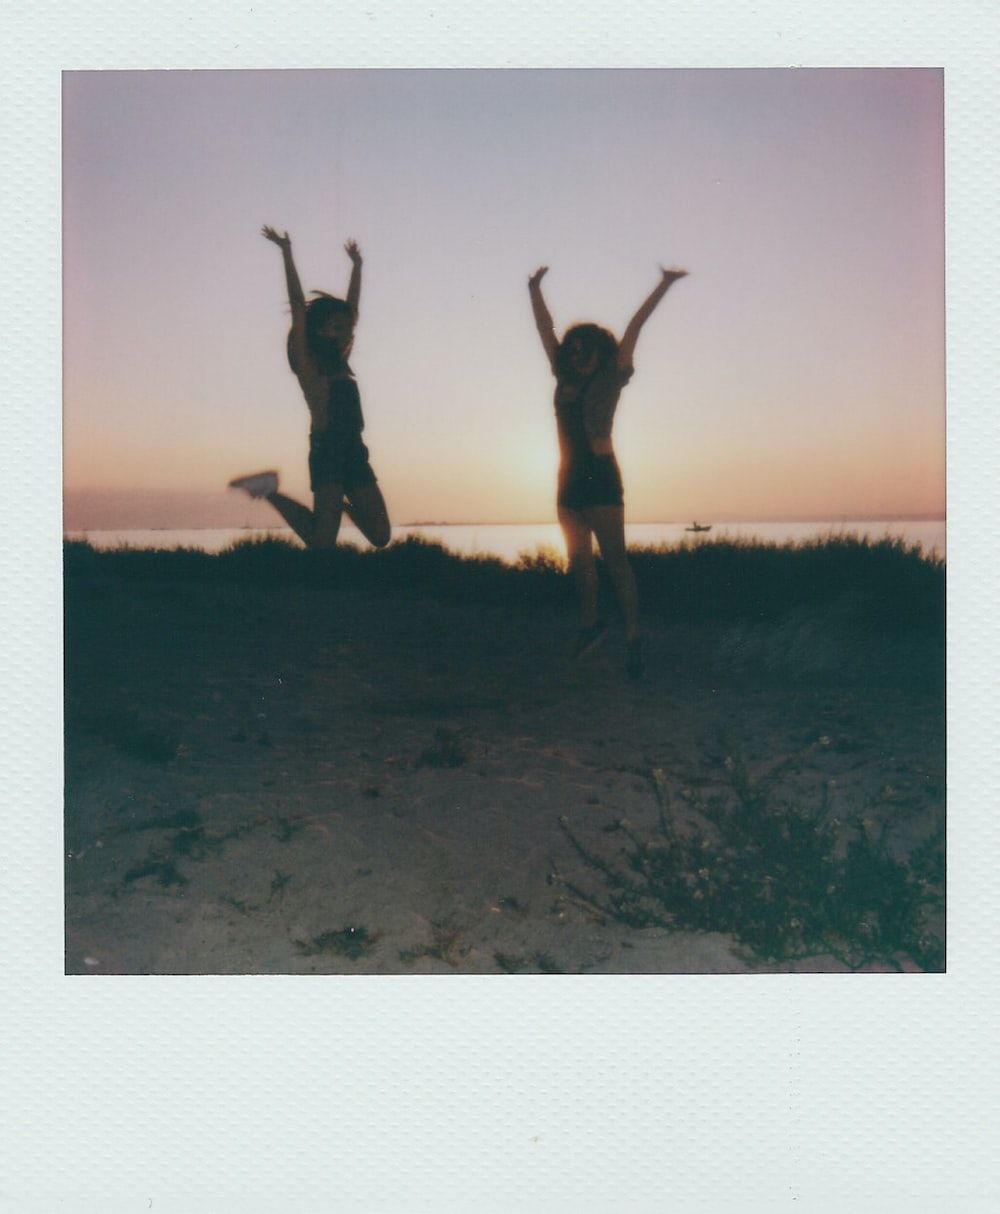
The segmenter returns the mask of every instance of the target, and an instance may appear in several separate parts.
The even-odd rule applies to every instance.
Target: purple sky
[[[142,525],[178,523],[177,496],[191,491],[205,524],[215,521],[211,499],[234,474],[276,466],[288,491],[305,495],[308,415],[283,353],[287,314],[279,254],[257,234],[263,222],[290,230],[304,286],[344,292],[349,269],[342,242],[354,236],[366,257],[361,315],[353,361],[364,399],[368,445],[394,519],[536,521],[553,516],[555,447],[551,377],[531,321],[525,278],[539,263],[551,266],[545,291],[558,328],[589,318],[620,332],[666,263],[690,269],[645,327],[615,434],[631,519],[891,516],[944,511],[944,378],[942,76],[926,70],[367,71],[89,72],[64,76],[65,485],[71,514],[77,490],[139,490],[148,507]]]

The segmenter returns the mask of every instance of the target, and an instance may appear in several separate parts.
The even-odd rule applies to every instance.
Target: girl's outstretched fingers
[[[345,244],[344,248],[351,260],[356,266],[362,263],[362,257],[357,242],[350,238]]]
[[[290,239],[287,230],[283,235],[278,233],[274,228],[268,225],[263,225],[261,231],[263,236],[270,241],[282,247],[290,245]]]

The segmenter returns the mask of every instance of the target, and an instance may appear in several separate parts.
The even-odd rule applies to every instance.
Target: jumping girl
[[[288,360],[305,396],[311,418],[309,464],[313,510],[278,492],[278,475],[273,470],[233,479],[229,486],[267,500],[310,549],[335,547],[344,512],[375,548],[389,544],[391,532],[386,506],[368,459],[368,451],[361,437],[364,425],[358,388],[347,360],[352,347],[360,297],[362,257],[353,239],[344,246],[353,266],[346,301],[316,291],[317,298],[306,302],[292,255],[290,238],[265,225],[261,233],[281,249],[293,323],[287,341]]]
[[[557,503],[558,519],[565,538],[570,569],[578,588],[582,624],[571,655],[577,659],[592,650],[607,637],[607,624],[598,617],[598,584],[592,542],[595,535],[624,620],[626,643],[626,668],[630,677],[639,678],[643,668],[635,578],[626,554],[622,481],[611,439],[613,421],[621,390],[633,374],[633,352],[642,327],[672,284],[688,273],[679,269],[661,269],[661,281],[633,316],[619,343],[610,332],[592,323],[576,324],[557,342],[552,319],[542,296],[541,281],[549,268],[542,266],[529,279],[529,290],[536,326],[556,380],[555,405],[560,451]]]

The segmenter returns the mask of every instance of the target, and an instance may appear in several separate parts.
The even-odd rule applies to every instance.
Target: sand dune
[[[418,590],[392,596],[339,576],[317,586],[123,575],[110,556],[69,574],[67,584],[66,967],[72,973],[717,973],[849,969],[842,952],[768,961],[729,933],[629,925],[599,912],[608,892],[600,871],[571,844],[570,834],[610,866],[622,864],[622,819],[639,838],[656,836],[665,799],[678,830],[698,825],[700,808],[731,794],[735,766],[774,803],[815,811],[823,799],[848,840],[856,815],[875,829],[892,819],[891,848],[903,859],[943,821],[943,694],[934,647],[905,635],[852,641],[814,611],[764,624],[650,621],[648,671],[638,684],[625,678],[620,635],[578,666],[565,660],[574,625],[571,599],[475,604]],[[861,968],[922,968],[903,953]],[[939,915],[929,929],[944,936]]]

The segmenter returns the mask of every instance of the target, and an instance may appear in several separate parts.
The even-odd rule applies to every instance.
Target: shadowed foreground
[[[620,633],[576,667],[565,660],[574,629],[572,590],[556,559],[542,554],[514,569],[410,540],[378,553],[311,553],[268,541],[220,553],[97,552],[79,543],[66,545],[66,970],[76,973],[585,973],[944,968],[944,567],[898,544],[835,540],[798,548],[722,543],[633,554],[646,624],[648,667],[641,683],[626,680]]]

